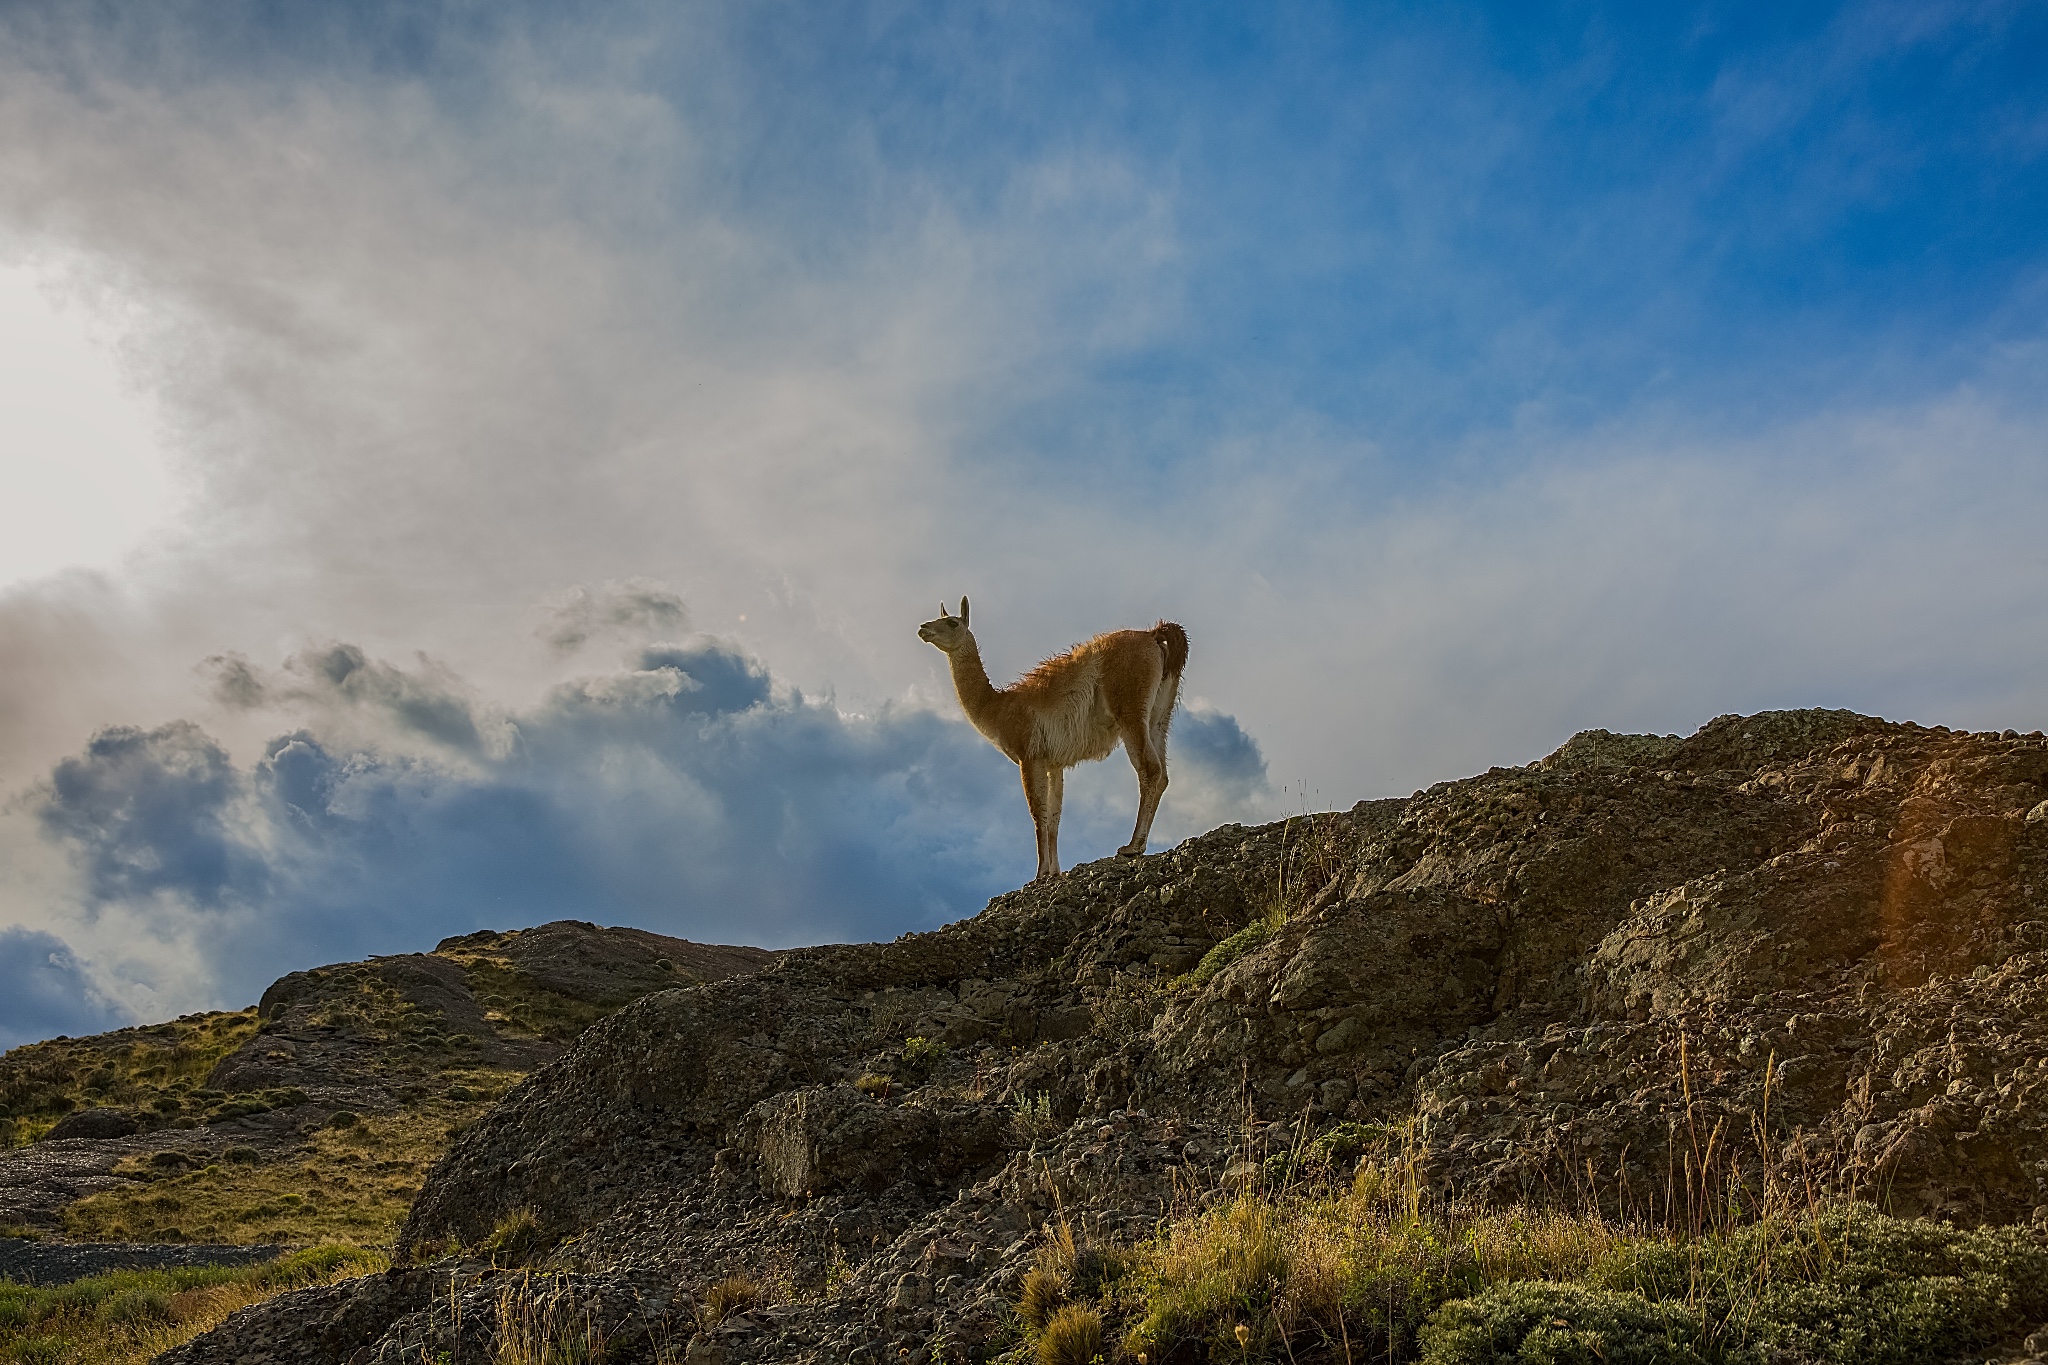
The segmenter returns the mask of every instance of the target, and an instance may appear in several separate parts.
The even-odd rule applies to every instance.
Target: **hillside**
[[[479,933],[444,941],[431,953],[383,957],[292,973],[274,983],[252,1009],[19,1047],[0,1059],[0,1229],[81,1241],[276,1243],[332,1238],[369,1243],[389,1241],[424,1174],[455,1132],[528,1072],[556,1058],[581,1029],[644,994],[755,969],[775,956],[764,950],[705,946],[641,931],[562,921],[522,931]]]
[[[1085,1360],[1850,1360],[1985,1359],[2048,1318],[2048,739],[1892,724],[1844,711],[1721,717],[1688,738],[1584,733],[1541,762],[1258,829],[1226,827],[1143,861],[1105,861],[995,899],[977,917],[893,942],[792,951],[760,971],[643,997],[592,1026],[458,1134],[411,1204],[390,1275],[283,1295],[163,1358],[172,1362],[540,1359],[540,1344],[618,1362]]]

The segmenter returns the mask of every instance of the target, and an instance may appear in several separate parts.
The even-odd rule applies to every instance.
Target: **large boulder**
[[[98,1139],[109,1139],[129,1136],[139,1131],[141,1125],[134,1116],[113,1108],[95,1107],[73,1113],[61,1120],[44,1135],[44,1140],[58,1140],[75,1138]]]

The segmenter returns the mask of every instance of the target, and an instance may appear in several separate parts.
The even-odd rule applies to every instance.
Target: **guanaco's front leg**
[[[1036,879],[1044,879],[1057,873],[1058,869],[1052,855],[1054,832],[1049,825],[1051,810],[1050,776],[1047,765],[1033,761],[1020,762],[1020,774],[1036,835],[1037,863]]]

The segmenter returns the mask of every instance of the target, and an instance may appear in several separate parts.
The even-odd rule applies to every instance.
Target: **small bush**
[[[254,1148],[246,1146],[238,1146],[227,1149],[223,1155],[224,1160],[231,1164],[244,1164],[253,1165],[258,1163],[260,1159],[260,1153]]]
[[[1057,1311],[1046,1323],[1036,1342],[1036,1359],[1040,1365],[1089,1365],[1103,1358],[1102,1316],[1094,1307],[1078,1304],[1070,1304]]]
[[[332,1112],[326,1123],[327,1127],[335,1129],[345,1129],[354,1127],[359,1121],[359,1116],[353,1111],[343,1109]]]
[[[1013,1104],[1011,1117],[1013,1125],[1023,1138],[1033,1141],[1056,1134],[1061,1128],[1053,1111],[1049,1092],[1039,1092],[1035,1095],[1020,1095]]]
[[[945,1059],[950,1050],[944,1042],[920,1036],[914,1036],[905,1039],[903,1050],[903,1061],[906,1069],[919,1076],[927,1075]]]
[[[894,1078],[888,1074],[869,1072],[861,1075],[854,1083],[858,1090],[876,1099],[885,1099],[894,1085]]]
[[[1390,1135],[1385,1125],[1343,1121],[1319,1135],[1308,1144],[1307,1153],[1312,1160],[1333,1167],[1347,1166],[1366,1153],[1386,1143]]]

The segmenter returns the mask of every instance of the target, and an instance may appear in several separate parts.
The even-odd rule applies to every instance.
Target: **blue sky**
[[[1672,6],[674,5],[9,5],[0,18],[0,559],[0,943],[25,987],[0,1040],[247,999],[302,958],[424,948],[440,935],[573,914],[720,941],[882,936],[964,915],[1029,872],[1028,827],[1007,765],[966,728],[915,622],[966,591],[993,671],[1007,675],[1095,630],[1181,619],[1195,644],[1163,835],[1394,792],[1543,753],[1580,728],[1687,730],[1722,712],[1823,704],[1972,728],[2048,725],[2048,350],[2048,10],[2025,5]],[[1120,843],[1134,785],[1121,758],[1075,777],[1068,858]]]

